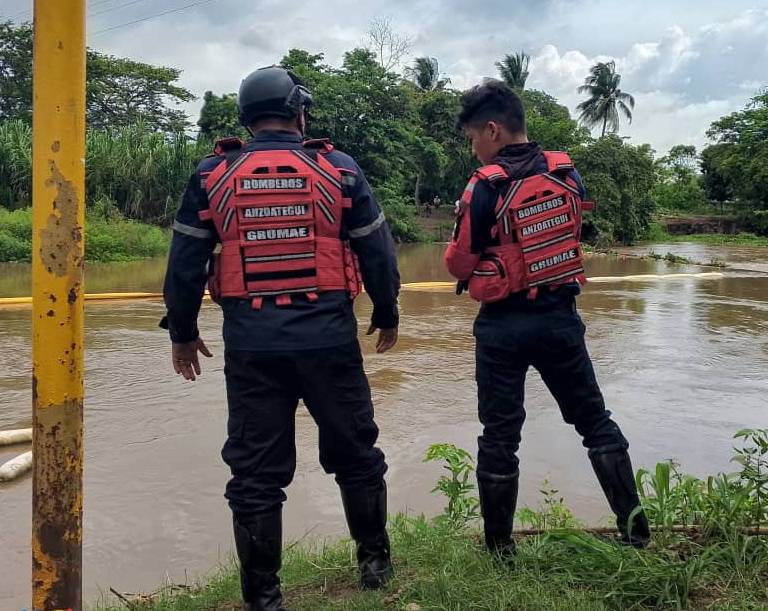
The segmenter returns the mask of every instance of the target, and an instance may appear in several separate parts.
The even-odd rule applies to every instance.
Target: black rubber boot
[[[501,475],[478,471],[477,476],[481,509],[484,523],[484,536],[486,545],[491,552],[497,554],[505,561],[511,561],[516,551],[516,547],[512,535],[514,517],[518,495],[519,479],[519,473]]]
[[[641,506],[637,491],[634,473],[629,455],[626,449],[614,446],[607,446],[589,450],[589,457],[600,484],[611,508],[617,518],[617,526],[620,533],[620,543],[640,548],[646,547],[650,539],[650,528],[645,514],[642,510],[633,517],[631,515],[635,509]]]
[[[386,530],[387,516],[387,485],[382,481],[379,486],[362,488],[352,487],[341,487],[341,494],[346,517],[351,536],[357,542],[357,557],[362,588],[369,590],[380,589],[389,581],[393,574],[390,552],[390,541]]]
[[[241,568],[241,582],[244,605],[244,611],[284,611],[283,602],[278,574],[281,566],[282,530],[281,509],[272,512],[250,516],[241,522],[235,517],[234,524],[235,542]]]

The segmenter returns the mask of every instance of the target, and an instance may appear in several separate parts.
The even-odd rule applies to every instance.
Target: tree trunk
[[[603,122],[601,138],[605,136],[607,121],[607,115],[608,114],[604,115]]]
[[[417,213],[420,212],[420,187],[421,177],[420,173],[417,173],[416,181],[415,184],[414,197]]]

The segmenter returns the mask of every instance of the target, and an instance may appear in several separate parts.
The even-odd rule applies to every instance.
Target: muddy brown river
[[[121,591],[148,591],[167,579],[181,583],[206,575],[231,558],[230,516],[222,494],[229,473],[218,455],[226,433],[220,312],[210,302],[202,307],[200,330],[215,354],[198,383],[185,383],[170,371],[168,336],[156,326],[164,308],[158,300],[87,305],[84,579],[85,597],[92,603],[111,587]],[[742,427],[768,427],[768,249],[717,248],[678,244],[652,247],[659,254],[671,252],[705,263],[715,259],[728,263],[722,277],[608,281],[588,285],[579,300],[591,350],[606,399],[631,442],[636,467],[672,457],[694,475],[732,469],[729,460],[733,432]],[[476,420],[471,327],[477,304],[450,292],[405,291],[402,296],[401,341],[393,352],[376,356],[371,338],[361,338],[374,395],[381,446],[388,456],[391,511],[436,514],[443,502],[429,492],[441,468],[421,461],[429,444],[448,441],[474,451],[479,427]],[[537,374],[530,374],[527,391],[528,415],[521,454],[521,505],[537,506],[541,481],[547,478],[584,522],[598,523],[608,512],[577,436],[564,422]],[[318,465],[316,429],[307,412],[298,411],[298,468],[285,511],[286,539],[331,537],[345,532],[337,487]],[[30,586],[31,477],[0,487],[0,610],[11,611],[28,606]],[[30,308],[0,308],[0,430],[31,426]],[[130,264],[90,266],[87,273],[87,292],[158,291],[161,286],[165,262],[153,260]],[[625,276],[713,271],[703,267],[629,258],[596,256],[588,259],[588,276]],[[440,245],[418,245],[399,250],[403,282],[446,280]],[[29,295],[29,266],[0,264],[0,296]],[[360,321],[369,319],[370,303],[361,297],[357,308]],[[22,447],[0,449],[0,463],[27,448]]]

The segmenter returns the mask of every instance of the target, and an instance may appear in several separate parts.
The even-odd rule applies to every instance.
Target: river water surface
[[[197,383],[185,383],[171,372],[167,335],[156,326],[165,309],[158,300],[87,305],[84,586],[86,599],[93,602],[111,586],[120,591],[148,591],[168,578],[178,583],[204,576],[231,557],[230,517],[222,493],[229,473],[218,455],[226,432],[220,311],[206,302],[200,317],[201,334],[215,353]],[[729,463],[733,432],[742,427],[768,427],[768,253],[766,249],[718,248],[678,244],[652,247],[659,255],[670,251],[704,263],[716,258],[729,264],[721,277],[610,281],[587,285],[579,302],[598,376],[608,403],[631,442],[635,466],[651,466],[657,461],[675,457],[684,469],[698,475],[734,468]],[[478,305],[449,291],[403,291],[401,341],[393,352],[376,356],[371,338],[361,337],[381,431],[380,443],[389,461],[390,510],[435,514],[443,503],[429,492],[441,469],[421,461],[429,444],[448,441],[475,451],[477,433],[471,326]],[[547,478],[584,522],[598,523],[608,512],[576,433],[565,424],[537,374],[530,373],[527,391],[527,418],[521,454],[521,505],[537,506],[542,481]],[[318,466],[316,429],[306,411],[297,412],[298,467],[285,512],[287,540],[339,535],[345,529],[336,485]],[[0,609],[12,611],[29,605],[31,478],[0,487]],[[31,426],[30,307],[0,308],[0,430]],[[159,291],[165,262],[154,260],[131,264],[89,266],[87,292]],[[631,258],[594,256],[588,259],[588,276],[626,276],[713,271],[702,267]],[[439,245],[403,246],[399,258],[404,282],[447,280]],[[0,296],[30,295],[28,265],[0,265]],[[370,302],[361,297],[357,309],[362,328],[370,313]],[[0,463],[27,448],[0,449]]]

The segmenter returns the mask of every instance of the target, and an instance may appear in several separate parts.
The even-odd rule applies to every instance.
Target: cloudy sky
[[[528,86],[545,90],[573,109],[581,99],[576,90],[595,61],[615,59],[622,76],[622,88],[636,96],[634,123],[621,129],[636,142],[648,142],[661,153],[676,143],[704,144],[707,125],[720,116],[740,108],[762,86],[768,85],[768,0],[652,0],[621,2],[614,0],[396,0],[320,1],[291,2],[272,0],[89,0],[89,45],[97,50],[184,69],[182,83],[200,97],[208,89],[218,92],[235,91],[242,76],[255,67],[277,62],[289,47],[324,53],[329,64],[338,64],[345,51],[361,43],[372,17],[390,17],[395,28],[414,39],[413,55],[434,55],[455,87],[464,88],[495,74],[494,62],[506,53],[524,49],[533,57]],[[31,0],[2,0],[0,19],[29,19]],[[195,118],[200,104],[192,104],[188,110]]]

